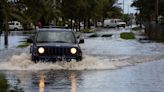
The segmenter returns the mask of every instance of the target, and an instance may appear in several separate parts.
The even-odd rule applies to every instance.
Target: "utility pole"
[[[123,1],[123,14],[124,12],[124,0]]]
[[[128,5],[128,16],[130,14],[129,11],[130,5]]]
[[[159,10],[159,0],[156,0],[156,24],[158,24],[158,20]]]

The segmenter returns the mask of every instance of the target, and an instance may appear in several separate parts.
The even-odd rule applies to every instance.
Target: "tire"
[[[18,28],[14,28],[14,31],[18,31]]]
[[[66,62],[71,62],[71,59],[66,59]]]
[[[38,61],[38,58],[32,55],[31,58],[31,60],[35,63],[39,62]]]
[[[82,56],[76,58],[76,62],[82,61]]]

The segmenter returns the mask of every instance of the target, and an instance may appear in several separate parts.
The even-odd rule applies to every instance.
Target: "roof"
[[[70,29],[58,28],[41,28],[36,31],[73,31]]]

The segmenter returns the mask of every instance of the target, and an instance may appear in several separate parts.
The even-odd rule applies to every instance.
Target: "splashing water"
[[[14,55],[7,59],[6,59],[2,62],[0,62],[0,70],[51,70],[49,69],[58,70],[99,70],[110,69],[114,69],[121,68],[121,67],[134,65],[138,63],[148,62],[150,61],[159,60],[163,58],[164,58],[164,55],[158,56],[125,56],[113,58],[107,58],[97,57],[86,55],[82,61],[78,62],[77,62],[74,60],[70,62],[63,62],[65,61],[59,62],[53,62],[55,63],[49,62],[43,62],[35,63],[30,60],[30,54],[28,53],[22,53],[19,55]]]
[[[120,31],[115,31],[114,29],[114,32],[109,31],[105,31],[109,34],[113,34],[113,37],[112,37],[108,39],[100,38],[86,39],[84,44],[82,45],[81,45],[83,52],[84,50],[84,59],[82,61],[78,62],[74,60],[70,62],[53,62],[55,63],[49,62],[43,62],[35,63],[31,61],[29,51],[29,47],[24,49],[14,48],[6,50],[1,50],[0,53],[0,70],[50,70],[50,69],[57,70],[95,70],[114,69],[121,68],[127,66],[135,65],[139,63],[149,62],[154,61],[163,60],[164,58],[163,49],[164,45],[159,43],[147,43],[143,44],[133,40],[132,41],[120,40],[119,35]],[[102,34],[104,34],[103,30]],[[89,54],[87,55],[85,55],[85,54]]]

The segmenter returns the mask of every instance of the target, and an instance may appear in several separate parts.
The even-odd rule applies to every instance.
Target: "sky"
[[[130,7],[131,3],[132,5],[133,0],[124,0],[124,13],[135,13],[136,12],[135,7]],[[123,3],[123,0],[118,0],[118,3]],[[123,8],[123,4],[119,6],[121,7],[122,8]]]

